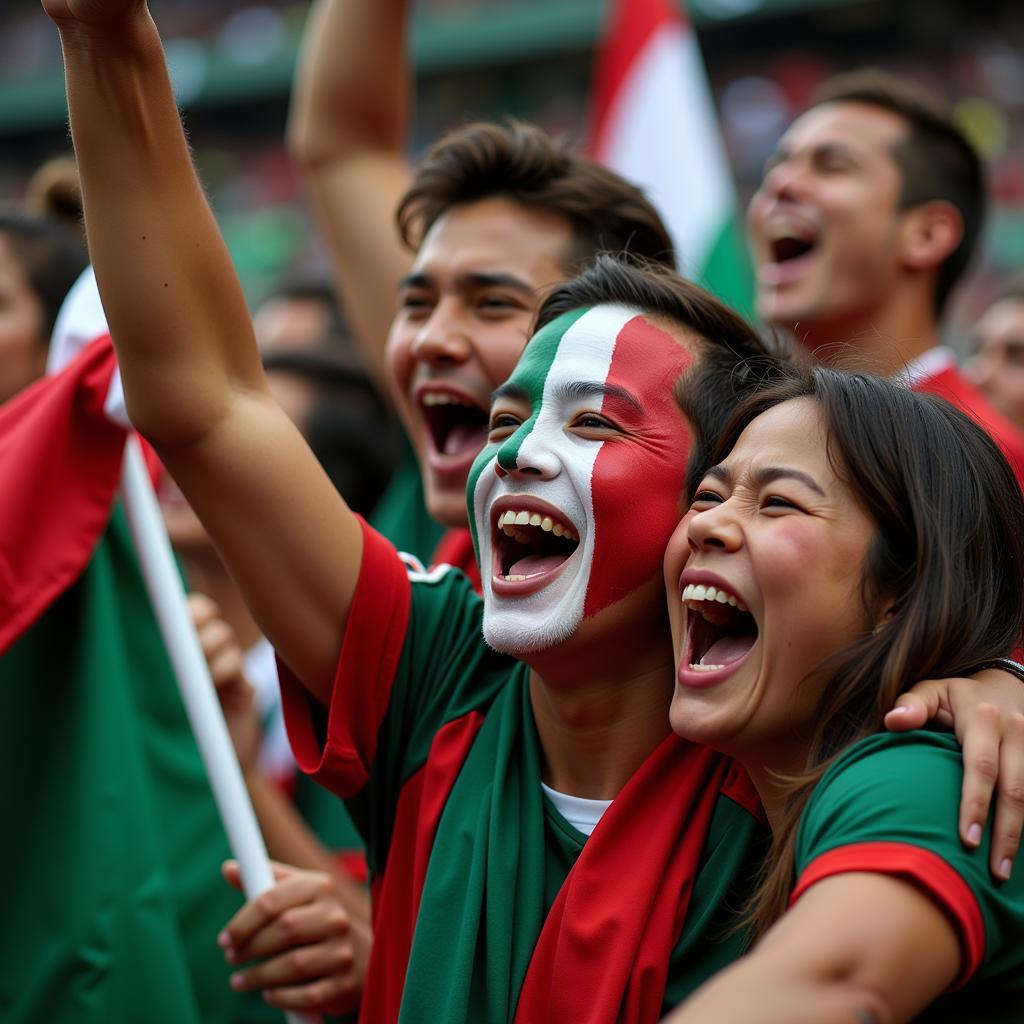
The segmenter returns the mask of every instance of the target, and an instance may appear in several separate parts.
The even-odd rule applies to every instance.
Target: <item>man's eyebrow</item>
[[[480,288],[489,287],[507,287],[531,296],[536,289],[527,281],[513,274],[504,272],[494,272],[474,271],[458,275],[458,280],[462,284]]]
[[[422,271],[414,271],[405,275],[398,283],[398,290],[400,291],[405,288],[417,288],[428,287],[431,283],[430,279],[427,274]]]
[[[753,483],[759,488],[779,479],[789,478],[798,480],[822,497],[828,497],[820,485],[808,474],[794,468],[781,466],[774,467],[763,467],[753,472]],[[721,481],[728,484],[732,478],[730,470],[724,465],[720,464],[708,469],[705,475]]]
[[[502,287],[510,288],[525,295],[533,296],[535,288],[527,281],[511,273],[503,272],[472,271],[457,275],[458,285],[464,289],[473,288]],[[406,288],[422,288],[434,286],[434,282],[430,275],[420,269],[409,273],[401,279],[398,286],[399,290]]]
[[[492,405],[500,399],[506,398],[511,400],[529,402],[529,395],[524,387],[512,381],[507,381],[492,392],[490,399]]]
[[[617,399],[626,403],[638,413],[642,414],[644,410],[642,405],[636,397],[625,388],[614,384],[585,381],[571,381],[558,386],[555,390],[555,397],[565,401],[576,401],[596,397]]]

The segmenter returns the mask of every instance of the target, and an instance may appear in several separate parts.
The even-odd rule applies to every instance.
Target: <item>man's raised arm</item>
[[[399,281],[408,271],[411,259],[400,243],[394,220],[395,209],[411,178],[405,151],[411,88],[407,47],[408,0],[321,0],[313,6],[306,30],[289,116],[289,145],[294,156],[304,169],[307,185],[332,252],[340,296],[380,387],[390,387],[384,354],[387,336],[395,308]]]
[[[71,126],[81,175],[87,233],[101,295],[118,352],[130,417],[157,449],[216,542],[260,624],[284,659],[321,702],[329,696],[336,656],[361,561],[362,543],[358,522],[338,496],[297,431],[267,392],[245,301],[220,233],[195,175],[171,89],[159,36],[143,0],[43,0],[43,6],[59,27],[64,55]]]

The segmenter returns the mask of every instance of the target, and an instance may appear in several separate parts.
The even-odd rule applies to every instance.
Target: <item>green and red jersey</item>
[[[299,766],[344,798],[365,839],[373,883],[375,943],[361,1010],[362,1021],[417,1021],[653,1021],[742,951],[743,936],[730,928],[762,856],[759,806],[748,778],[727,759],[670,736],[655,750],[613,802],[589,839],[563,819],[542,792],[540,751],[528,695],[526,667],[486,646],[481,635],[482,602],[462,574],[447,567],[412,573],[385,540],[366,527],[362,569],[345,633],[330,707],[325,715],[281,666],[286,719]]]
[[[989,869],[991,823],[979,848],[970,851],[959,840],[956,827],[963,775],[962,750],[950,734],[921,730],[902,734],[880,733],[853,745],[832,765],[812,795],[798,826],[794,902],[811,886],[825,878],[850,871],[888,874],[916,886],[943,910],[956,930],[962,953],[961,972],[953,987],[916,1019],[923,1021],[983,1021],[994,1024],[1024,1021],[1024,872],[1019,868],[1006,883],[994,880]]]

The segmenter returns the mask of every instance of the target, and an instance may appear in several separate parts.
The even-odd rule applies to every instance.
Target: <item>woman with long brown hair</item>
[[[988,831],[973,850],[951,838],[964,764],[957,743],[945,733],[921,730],[895,736],[881,731],[883,715],[910,679],[965,674],[1008,654],[1019,644],[1024,623],[1024,502],[1003,456],[981,428],[945,403],[873,377],[818,369],[796,374],[749,399],[734,415],[665,557],[665,571],[678,667],[671,722],[679,734],[731,754],[749,770],[773,831],[773,848],[749,916],[757,943],[751,953],[700,990],[672,1020],[771,1023],[928,1020],[1024,1020],[1024,871],[1004,859],[990,875]]]

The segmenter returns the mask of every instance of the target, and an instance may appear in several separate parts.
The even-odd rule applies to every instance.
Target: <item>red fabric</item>
[[[363,535],[363,553],[360,574],[346,624],[333,690],[332,705],[328,713],[327,742],[321,745],[317,714],[304,687],[279,658],[278,667],[285,724],[289,740],[298,766],[320,784],[342,796],[353,795],[364,786],[376,751],[378,729],[388,709],[392,684],[404,644],[411,598],[410,584],[404,566],[390,543],[360,519]],[[376,667],[376,679],[367,678],[366,666]],[[343,711],[333,712],[336,703]]]
[[[39,381],[0,406],[0,477],[4,499],[0,504],[0,653],[6,650],[84,570],[109,519],[119,480],[126,431],[108,419],[103,408],[116,362],[108,334],[95,340],[58,374]]]
[[[1023,491],[1024,489],[1024,436],[1018,428],[991,405],[983,393],[962,375],[955,366],[950,366],[914,385],[915,390],[944,398],[974,420],[987,431],[1006,456]]]
[[[448,564],[462,571],[469,580],[477,594],[482,594],[482,582],[473,544],[471,531],[466,527],[449,529],[442,537],[433,553],[432,566]]]
[[[673,26],[683,27],[686,23],[679,3],[671,0],[613,0],[600,44],[595,76],[590,152],[598,159],[602,158],[606,144],[605,137],[615,103],[638,58],[659,30]]]
[[[969,980],[982,961],[985,948],[985,928],[981,910],[970,887],[953,867],[931,850],[903,843],[889,842],[866,842],[836,848],[816,858],[802,873],[790,899],[791,905],[812,886],[823,879],[846,873],[867,872],[892,876],[908,882],[928,896],[946,913],[956,931],[962,954],[961,970],[952,988],[962,987]]]
[[[398,1019],[405,978],[426,872],[440,817],[452,787],[483,721],[483,715],[474,711],[445,725],[435,736],[426,765],[406,782],[400,793],[385,872],[376,880],[372,894],[374,932],[387,937],[387,941],[375,943],[371,955],[358,1019],[369,1024]]]
[[[640,767],[602,817],[559,892],[546,919],[522,987],[515,1017],[517,1024],[534,1024],[538,1021],[585,1021],[589,1024],[637,1024],[659,1020],[667,982],[670,955],[680,936],[716,801],[731,764],[725,757],[670,735]],[[630,886],[619,884],[623,877],[630,877]]]

